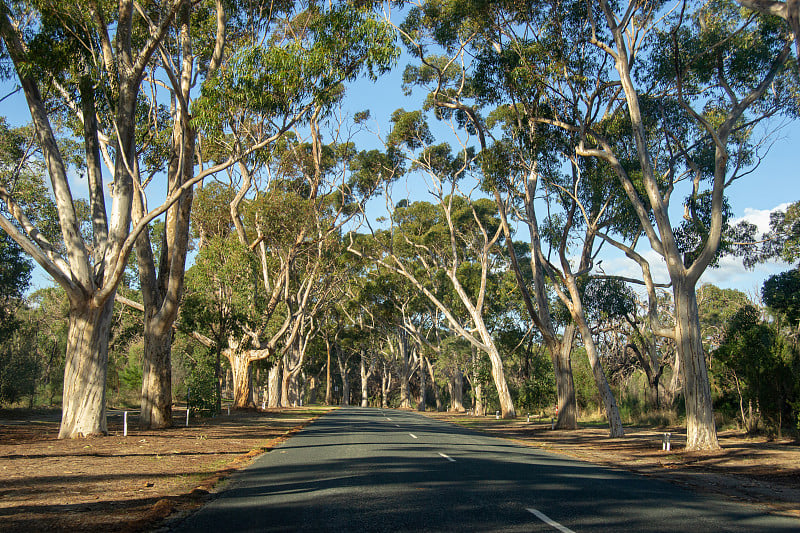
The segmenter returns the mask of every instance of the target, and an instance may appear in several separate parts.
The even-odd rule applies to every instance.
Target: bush
[[[188,405],[190,409],[215,413],[216,407],[216,387],[214,373],[214,367],[216,355],[212,349],[207,351],[194,353],[197,357],[195,363],[190,367],[187,375],[186,384],[188,392]]]

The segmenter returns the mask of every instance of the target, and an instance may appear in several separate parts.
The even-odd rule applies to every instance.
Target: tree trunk
[[[246,408],[255,407],[252,388],[251,361],[248,353],[230,349],[225,352],[231,366],[234,401],[233,408]]]
[[[139,424],[141,429],[157,429],[171,427],[172,423],[171,351],[173,336],[173,331],[170,326],[163,335],[151,330],[155,327],[149,319],[145,324],[141,401],[141,408]]]
[[[683,389],[686,408],[687,439],[686,450],[712,450],[719,449],[710,388],[700,332],[698,311],[694,287],[687,287],[684,279],[677,282],[673,278],[673,294],[675,305],[675,324],[677,349],[681,361]]]
[[[483,400],[483,392],[481,383],[477,383],[475,387],[474,410],[474,414],[477,416],[485,416],[485,406]]]
[[[475,416],[483,416],[485,413],[485,407],[483,401],[483,391],[478,372],[478,365],[479,365],[477,348],[471,345],[472,365],[473,376],[472,381],[474,385],[474,403],[473,407]]]
[[[342,395],[341,406],[350,406],[350,381],[346,373],[342,375]]]
[[[332,405],[333,401],[332,390],[332,386],[331,355],[331,347],[330,343],[326,337],[325,343],[326,341],[327,362],[326,365],[326,384],[325,405]]]
[[[426,380],[425,357],[420,353],[419,358],[418,372],[420,385],[419,400],[417,410],[422,412],[426,411],[427,406],[426,403],[426,391],[427,387]]]
[[[451,387],[451,411],[458,412],[460,413],[465,411],[463,404],[463,375],[459,368],[455,368],[450,379]]]
[[[401,339],[400,342],[400,353],[402,360],[402,367],[400,373],[400,409],[410,409],[411,405],[409,381],[411,372],[410,367],[410,352],[406,342]]]
[[[383,368],[383,372],[381,378],[381,402],[382,408],[389,408],[388,397],[391,385],[391,371],[387,367],[386,363],[384,361]]]
[[[436,411],[440,413],[443,409],[440,391],[436,383],[433,365],[431,364],[430,360],[426,358],[427,367],[429,374],[431,386],[433,390],[436,404]]]
[[[289,383],[291,378],[291,374],[289,368],[288,355],[284,355],[282,359],[283,365],[281,384],[281,396],[282,400],[281,405],[284,407],[290,407],[293,400],[290,395],[290,390]]]
[[[368,383],[369,375],[366,364],[364,352],[362,350],[360,361],[361,390],[361,407],[368,407]]]
[[[318,386],[318,379],[316,375],[311,375],[308,380],[308,387],[307,392],[300,397],[306,397],[306,404],[308,405],[317,404]]]
[[[282,362],[279,361],[274,363],[269,372],[268,383],[268,407],[273,408],[279,407],[281,404],[280,387]]]
[[[350,382],[348,374],[348,359],[342,359],[338,345],[336,351],[337,355],[337,360],[339,365],[342,384],[342,395],[341,406],[350,406]]]
[[[578,429],[577,421],[578,415],[571,363],[571,354],[573,349],[575,333],[575,324],[569,324],[565,328],[560,346],[554,346],[550,351],[553,364],[556,385],[558,414],[555,429]]]
[[[585,350],[590,363],[597,388],[602,400],[609,426],[609,436],[612,438],[624,437],[624,431],[616,401],[607,381],[602,364],[597,353],[597,349],[588,327],[584,321],[579,327]]]
[[[516,414],[512,399],[506,381],[501,356],[492,342],[489,346],[490,350],[488,354],[491,362],[493,379],[497,390],[501,411],[502,418],[507,419],[512,419],[516,417]]]
[[[62,439],[84,437],[94,435],[104,435],[108,433],[107,428],[105,398],[108,354],[107,350],[114,300],[113,294],[101,308],[72,307],[69,316],[69,328],[65,364],[62,417],[58,438]]]

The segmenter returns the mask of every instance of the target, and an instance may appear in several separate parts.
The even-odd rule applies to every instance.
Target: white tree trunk
[[[694,287],[688,287],[682,283],[673,281],[673,294],[675,305],[676,339],[678,353],[681,360],[683,390],[686,408],[687,440],[686,449],[691,450],[713,450],[719,448],[710,387],[700,331],[696,297]]]
[[[418,371],[420,387],[419,396],[419,401],[417,406],[417,410],[422,412],[426,411],[427,406],[426,403],[426,391],[427,387],[426,378],[425,359],[424,355],[420,354],[419,359]]]
[[[362,350],[360,361],[361,390],[361,407],[368,407],[368,385],[369,375],[365,359],[365,354]]]
[[[281,397],[280,392],[282,362],[277,360],[270,369],[268,379],[268,407],[273,408],[279,407],[281,404]]]
[[[171,352],[173,333],[171,326],[163,336],[153,332],[148,332],[147,322],[145,326],[144,344],[141,404],[140,421],[140,427],[144,429],[154,429],[170,427],[172,423],[172,397]]]
[[[113,308],[113,297],[100,308],[71,308],[69,316],[69,329],[66,355],[61,426],[59,432],[59,438],[74,438],[107,434],[105,395],[107,370],[107,348]]]

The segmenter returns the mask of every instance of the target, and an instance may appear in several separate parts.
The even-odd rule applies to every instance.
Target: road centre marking
[[[451,462],[456,462],[455,459],[452,458],[443,453],[439,452],[437,454]]]
[[[387,422],[388,421],[391,421],[392,419],[388,417],[386,417]]]
[[[542,521],[563,533],[575,533],[574,531],[558,523],[551,519],[543,513],[533,508],[527,508],[527,512],[528,511],[533,514]]]
[[[418,439],[418,437],[412,433],[409,433],[410,436],[415,439]]]

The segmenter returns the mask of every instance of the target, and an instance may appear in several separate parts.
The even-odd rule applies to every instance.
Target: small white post
[[[185,422],[186,427],[189,427],[189,425],[190,409],[188,405],[187,404],[186,417],[186,424]]]
[[[262,400],[262,410],[265,410],[266,406],[266,400]]]
[[[554,430],[555,426],[555,418],[552,418],[551,421],[551,429]]]
[[[530,413],[528,413],[527,418],[527,422],[530,423]]]
[[[496,419],[499,419],[500,417],[500,411],[496,411]]]
[[[123,421],[123,436],[127,436],[128,432],[128,412],[126,411],[124,412]]]
[[[671,443],[670,441],[671,437],[671,433],[667,432],[666,431],[663,435],[662,440],[662,450],[666,451],[670,451],[671,449]]]
[[[228,406],[227,409],[227,415],[230,415],[230,406]]]

